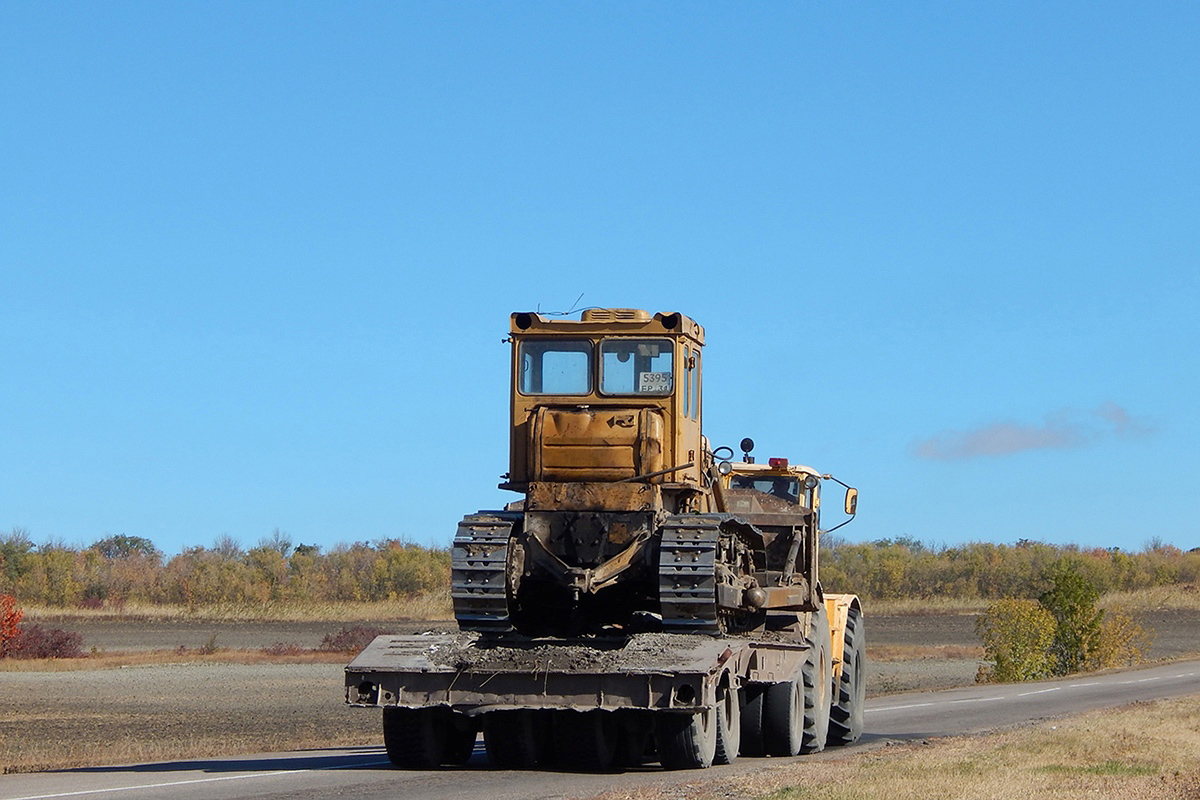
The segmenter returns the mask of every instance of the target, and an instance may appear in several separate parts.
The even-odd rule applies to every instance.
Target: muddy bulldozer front
[[[511,316],[512,372],[510,466],[502,487],[525,495],[503,511],[472,514],[461,522],[453,546],[452,592],[456,617],[462,630],[547,636],[648,631],[732,633],[758,629],[777,616],[794,623],[796,613],[816,611],[821,602],[815,579],[817,511],[796,503],[758,520],[728,508],[724,480],[701,429],[703,327],[682,314],[594,308],[577,320],[549,319],[531,312]]]

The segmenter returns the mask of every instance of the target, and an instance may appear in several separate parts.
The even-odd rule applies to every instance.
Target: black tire
[[[447,752],[447,715],[440,709],[412,709],[388,707],[383,709],[383,729],[385,748],[390,762],[395,766],[408,769],[434,769],[442,764]]]
[[[616,718],[617,726],[617,738],[615,764],[616,768],[633,768],[640,767],[648,761],[652,750],[650,746],[653,729],[651,712],[632,712]]]
[[[765,687],[762,700],[762,724],[764,748],[768,755],[784,757],[817,752],[824,748],[828,733],[832,695],[832,665],[830,657],[830,637],[828,621],[823,608],[813,613],[807,638],[808,654],[798,679],[769,684]]]
[[[765,687],[759,684],[751,684],[741,687],[742,703],[740,714],[740,755],[750,757],[760,757],[766,755],[763,731],[763,710]]]
[[[534,726],[538,765],[543,768],[557,766],[560,762],[555,744],[554,719],[558,712],[550,710],[542,710],[534,713]]]
[[[455,714],[447,738],[446,751],[443,757],[443,763],[458,766],[465,765],[473,755],[478,733],[474,721],[461,714]]]
[[[718,690],[717,702],[716,743],[713,763],[719,765],[733,764],[739,754],[741,737],[741,713],[739,691],[723,685]]]
[[[483,732],[485,745],[490,762],[495,766],[506,769],[532,769],[538,765],[538,744],[533,712],[527,710],[493,711],[483,715]]]
[[[553,721],[555,751],[562,765],[568,769],[589,772],[607,772],[612,770],[615,761],[617,728],[611,712],[594,710],[585,712],[563,711],[556,712]]]
[[[828,736],[833,695],[831,648],[831,636],[827,618],[823,608],[814,616],[808,639],[810,644],[809,657],[801,670],[804,687],[804,714],[803,739],[800,752],[806,754],[816,753],[824,749]]]
[[[682,713],[660,712],[655,721],[655,738],[660,762],[665,769],[673,770],[684,769],[703,769],[712,766],[716,754],[718,714],[716,707],[696,713]]]
[[[851,607],[848,612],[844,637],[843,662],[840,680],[835,687],[827,743],[831,746],[845,746],[855,743],[862,735],[866,685],[865,639],[865,627],[861,611],[855,607]]]
[[[794,680],[768,684],[764,690],[762,700],[763,739],[766,753],[772,756],[790,757],[799,754],[803,742],[804,724],[804,694],[802,681]]]

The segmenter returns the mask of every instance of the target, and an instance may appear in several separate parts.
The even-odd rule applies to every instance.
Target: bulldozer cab
[[[659,485],[664,490],[702,487],[701,388],[701,352],[704,342],[703,327],[682,314],[623,309],[593,309],[584,311],[579,320],[549,318],[525,311],[511,316],[512,363],[510,469],[502,488],[525,492],[535,483],[641,483]]]

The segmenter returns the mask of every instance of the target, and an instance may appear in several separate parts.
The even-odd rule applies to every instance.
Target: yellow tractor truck
[[[831,480],[844,486],[846,522],[856,512],[857,490],[780,457],[756,464],[748,438],[739,463],[728,446],[711,449],[701,429],[703,327],[683,314],[590,308],[577,321],[526,312],[512,314],[508,341],[512,347],[510,460],[501,487],[522,495],[503,509],[470,514],[460,523],[452,548],[452,598],[460,635],[378,638],[346,669],[346,697],[350,704],[383,708],[386,750],[397,766],[429,767],[468,759],[479,730],[492,763],[510,768],[547,765],[602,770],[654,758],[667,768],[705,767],[744,755],[792,755],[858,740],[865,686],[863,613],[857,596],[825,594],[818,578],[821,483]]]

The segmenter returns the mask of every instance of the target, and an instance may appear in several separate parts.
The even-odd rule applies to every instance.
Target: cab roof
[[[584,310],[578,320],[545,316],[536,312],[516,312],[511,315],[510,330],[514,336],[546,334],[585,335],[602,334],[619,335],[664,335],[685,336],[700,345],[704,344],[704,328],[689,317],[678,312],[660,312],[652,314],[642,309],[594,308]]]
[[[774,467],[767,463],[760,463],[730,462],[732,469],[731,474],[739,474],[748,475],[758,473],[781,476],[786,475],[811,475],[820,478],[822,474],[810,467],[803,465],[789,463],[788,467]]]

